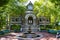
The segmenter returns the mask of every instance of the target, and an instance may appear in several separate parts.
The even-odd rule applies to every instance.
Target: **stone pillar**
[[[35,27],[36,23],[35,21],[37,20],[33,19],[33,24]]]
[[[29,20],[25,19],[26,21],[25,20],[26,26],[28,22],[27,21]]]
[[[10,32],[11,30],[10,29],[11,25],[9,27]]]

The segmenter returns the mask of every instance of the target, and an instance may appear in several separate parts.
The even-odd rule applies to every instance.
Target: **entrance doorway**
[[[35,20],[36,22],[36,16],[32,14],[27,14],[25,17],[25,21],[26,19],[25,24],[28,26],[30,26],[30,24],[35,26],[36,24]]]
[[[28,17],[28,24],[33,24],[33,18],[32,17]]]

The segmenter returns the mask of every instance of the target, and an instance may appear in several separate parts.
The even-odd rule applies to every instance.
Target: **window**
[[[19,18],[16,18],[15,21],[19,21]]]
[[[10,20],[14,22],[16,20],[13,18]]]
[[[40,17],[40,21],[43,21],[41,19]]]
[[[47,18],[47,23],[49,21]]]

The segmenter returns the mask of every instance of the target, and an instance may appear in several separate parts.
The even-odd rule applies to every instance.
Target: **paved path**
[[[56,36],[48,33],[43,32],[39,32],[39,34],[43,34],[44,35],[43,38],[37,39],[39,38],[34,38],[33,39],[31,38],[25,40],[60,40],[60,39],[58,39],[55,37]],[[16,37],[16,35],[23,35],[20,33],[9,33],[11,34],[1,37],[0,36],[0,40],[18,40]]]

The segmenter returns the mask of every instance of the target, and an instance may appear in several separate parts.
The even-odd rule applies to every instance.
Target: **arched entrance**
[[[32,25],[33,23],[33,17],[28,17],[28,24]]]
[[[25,24],[27,25],[31,24],[32,25],[36,25],[36,16],[32,14],[27,14],[25,17]]]
[[[39,30],[36,23],[36,16],[33,14],[27,14],[25,17],[25,25],[23,30],[25,31],[23,32],[28,32],[29,28],[31,29],[31,32],[37,32]]]

